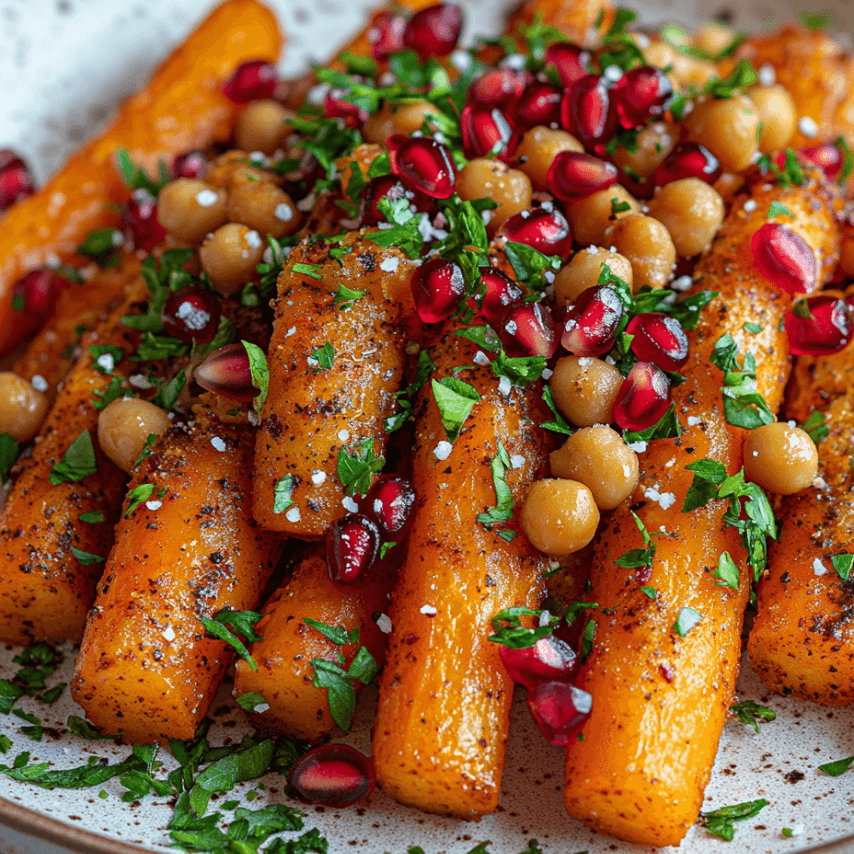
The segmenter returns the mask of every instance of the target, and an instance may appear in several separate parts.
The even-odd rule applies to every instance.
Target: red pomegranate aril
[[[213,293],[203,288],[195,286],[188,286],[172,294],[165,303],[160,317],[167,335],[187,343],[210,343],[216,335],[221,315],[221,304]]]
[[[509,306],[522,300],[524,292],[516,283],[500,270],[493,268],[481,268],[481,280],[484,286],[484,295],[479,310],[482,317],[493,327],[497,326],[507,311]],[[477,308],[476,299],[470,298],[469,305]]]
[[[171,172],[173,178],[184,178],[199,179],[203,177],[207,169],[207,160],[201,151],[190,151],[176,157],[173,163]]]
[[[363,501],[366,513],[376,521],[386,536],[392,538],[397,542],[402,538],[416,500],[416,494],[411,484],[406,478],[396,475],[383,475],[374,482]]]
[[[570,201],[585,197],[600,190],[606,189],[618,181],[618,170],[614,165],[592,155],[576,152],[565,151],[558,154],[552,162],[547,175],[547,186],[554,195],[563,200]]]
[[[591,61],[591,53],[575,45],[565,42],[555,42],[547,47],[545,63],[546,67],[555,67],[564,86],[569,87],[578,80],[588,74]]]
[[[297,762],[290,774],[289,782],[297,792],[301,800],[310,805],[319,805],[337,808],[350,806],[367,798],[375,789],[376,777],[372,759],[347,745],[333,743],[320,746],[309,751]]]
[[[387,140],[392,173],[400,177],[408,188],[419,191],[432,198],[449,198],[454,192],[456,173],[450,152],[446,146],[429,137],[411,137],[396,133]]]
[[[193,371],[193,379],[203,388],[219,396],[243,402],[250,402],[259,394],[259,389],[253,385],[248,354],[242,343],[232,343],[214,351]]]
[[[815,255],[803,238],[786,226],[773,222],[768,222],[759,228],[751,240],[751,249],[755,266],[759,272],[773,283],[790,294],[808,294],[817,287],[817,273]]]
[[[413,272],[411,286],[417,312],[421,320],[426,323],[437,323],[445,320],[454,314],[465,292],[465,282],[461,268],[450,260],[435,258],[424,263]]]
[[[385,175],[370,180],[363,191],[362,225],[375,226],[387,219],[379,209],[378,204],[384,198],[391,202],[397,201],[406,197],[407,192],[413,195],[411,191],[407,191],[401,180],[395,175]]]
[[[603,77],[590,74],[580,78],[564,93],[561,105],[561,123],[564,129],[576,136],[586,147],[599,143],[611,137],[616,129],[617,123],[616,115],[611,102],[606,81]]]
[[[371,45],[371,55],[375,60],[384,61],[392,54],[402,50],[404,46],[404,32],[406,28],[406,21],[402,16],[389,12],[381,12],[374,17],[368,34],[368,38]]]
[[[624,311],[623,303],[617,291],[609,285],[598,285],[583,290],[567,310],[561,344],[568,352],[580,357],[589,357],[602,355],[612,348],[617,328]]]
[[[614,420],[622,430],[642,431],[656,424],[669,408],[671,400],[670,380],[660,368],[649,362],[638,362],[632,368],[620,388],[616,397],[613,412]]]
[[[0,330],[0,357],[7,355],[43,325],[50,314],[60,293],[64,286],[64,280],[52,270],[42,269],[33,271],[25,275],[14,284],[12,292],[12,302],[13,316],[11,326],[5,330]]]
[[[454,50],[458,42],[462,26],[462,12],[460,7],[455,4],[439,4],[419,11],[407,22],[404,33],[404,45],[416,51],[421,59],[426,62],[431,56],[446,56]]]
[[[511,357],[541,356],[549,358],[553,355],[557,345],[555,338],[554,324],[548,309],[539,303],[523,303],[511,306],[501,319],[496,329],[506,354]]]
[[[149,252],[160,242],[165,238],[165,229],[161,226],[157,217],[157,206],[156,199],[145,190],[140,189],[133,192],[130,199],[122,210],[122,218],[125,224],[125,230],[132,239],[136,248]]]
[[[805,299],[812,317],[803,317],[795,310],[789,309],[786,318],[786,329],[791,355],[825,356],[838,352],[848,345],[854,335],[851,307],[844,299],[828,294],[817,294]]]
[[[264,99],[272,97],[275,91],[279,78],[276,66],[264,60],[252,60],[243,63],[236,69],[223,86],[223,92],[228,99],[237,104],[245,104],[258,99]]]
[[[548,82],[534,80],[525,89],[517,101],[515,107],[515,116],[517,124],[521,127],[531,127],[539,125],[549,126],[560,122],[560,106],[563,94],[562,90]]]
[[[554,637],[544,637],[537,640],[533,646],[522,648],[513,648],[502,645],[499,648],[499,655],[502,663],[513,681],[526,687],[529,691],[533,691],[539,683],[551,681],[571,681],[577,668],[577,658],[571,646],[564,641]]]
[[[572,246],[572,238],[568,221],[560,211],[543,207],[528,211],[523,211],[513,216],[504,223],[500,232],[509,241],[520,243],[529,246],[546,255],[567,258]]]
[[[821,145],[800,149],[797,154],[818,166],[830,180],[836,181],[842,171],[844,160],[839,147],[831,142]],[[778,158],[778,165],[783,165]]]
[[[658,168],[655,173],[655,186],[662,186],[679,179],[694,177],[713,185],[723,172],[718,160],[702,145],[692,142],[678,144]]]
[[[522,94],[528,81],[528,76],[525,72],[509,68],[504,68],[489,71],[472,82],[466,94],[466,104],[476,104],[483,107],[508,107]]]
[[[1,149],[0,154],[0,212],[5,211],[14,204],[33,194],[36,188],[34,182],[24,161],[13,151],[9,149]]]
[[[505,150],[512,136],[513,131],[508,121],[499,109],[470,104],[463,109],[460,120],[464,153],[470,158],[480,157],[490,153],[497,154]]]
[[[346,120],[348,126],[355,127],[369,117],[368,111],[360,108],[355,104],[345,99],[345,95],[350,93],[346,90],[332,90],[324,101],[324,115],[329,118],[342,118]]]
[[[628,322],[625,332],[634,336],[630,347],[639,360],[651,362],[666,371],[677,371],[687,362],[689,346],[687,336],[680,322],[671,316],[655,312],[647,312],[634,317]]]
[[[379,526],[370,518],[362,514],[349,514],[338,520],[327,530],[326,541],[326,557],[330,578],[334,581],[347,584],[357,581],[374,563],[378,555],[382,538]]]
[[[641,127],[651,118],[662,115],[672,99],[673,93],[672,85],[668,77],[662,70],[648,65],[628,70],[614,85],[610,96],[615,108],[620,125],[626,129]]]
[[[591,713],[592,707],[592,698],[589,693],[567,682],[552,681],[539,683],[534,690],[529,692],[528,705],[543,735],[550,743],[560,746],[566,746],[574,743]]]

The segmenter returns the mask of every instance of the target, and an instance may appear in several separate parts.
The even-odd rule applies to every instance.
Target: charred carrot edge
[[[283,39],[272,11],[256,0],[228,0],[215,9],[162,65],[145,88],[124,103],[112,125],[97,138],[79,150],[39,192],[15,206],[6,215],[0,240],[0,349],[13,321],[12,290],[14,283],[27,272],[45,264],[54,255],[66,261],[92,229],[117,225],[118,218],[112,207],[127,200],[127,191],[112,160],[122,147],[143,167],[154,170],[161,159],[168,163],[177,154],[229,138],[239,108],[223,96],[222,85],[234,68],[247,59],[277,60]]]
[[[833,212],[837,201],[827,187],[812,176],[808,184],[786,190],[766,184],[752,187],[753,213],[743,209],[744,196],[738,198],[708,253],[698,262],[694,287],[722,294],[707,307],[691,339],[691,356],[683,370],[688,380],[673,391],[679,419],[700,418],[679,438],[653,442],[642,459],[641,488],[608,521],[595,552],[588,598],[599,603],[593,649],[580,675],[580,684],[593,695],[593,714],[582,732],[585,738],[567,749],[565,799],[569,814],[596,830],[637,844],[676,845],[697,818],[722,729],[729,713],[740,656],[740,631],[751,578],[733,528],[723,528],[723,503],[715,501],[686,515],[680,512],[693,475],[684,466],[702,458],[718,460],[732,474],[742,466],[742,434],[724,422],[721,400],[722,373],[708,361],[716,340],[730,332],[741,352],[760,353],[757,387],[774,410],[779,404],[787,372],[787,347],[780,323],[791,299],[776,291],[753,267],[749,239],[767,219],[770,201],[781,201],[794,215],[789,226],[804,238],[815,253],[821,277],[827,278],[834,265],[840,239]],[[651,570],[627,571],[613,564],[630,548],[644,546],[628,508],[635,510],[649,531],[666,531],[654,539],[657,549]],[[742,566],[738,591],[717,584],[712,574],[725,550]],[[681,638],[673,628],[685,606],[700,612],[702,620]],[[639,589],[648,584],[658,591],[653,601]],[[643,489],[652,485],[661,499],[648,499]],[[763,325],[755,335],[744,329],[744,323]]]

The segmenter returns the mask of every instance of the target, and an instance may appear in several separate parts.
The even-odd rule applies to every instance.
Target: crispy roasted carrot
[[[133,743],[149,743],[162,738],[190,739],[206,713],[232,655],[225,642],[207,635],[199,617],[210,618],[222,609],[251,610],[257,607],[282,550],[281,540],[255,526],[250,515],[252,431],[248,425],[226,425],[198,410],[194,424],[185,430],[177,427],[168,432],[134,473],[116,532],[116,545],[111,552],[78,657],[72,685],[73,695],[96,725]]]
[[[118,149],[125,148],[136,162],[152,171],[162,159],[168,163],[174,155],[229,138],[238,108],[222,94],[222,84],[238,64],[249,59],[276,60],[283,40],[272,12],[256,0],[227,0],[213,11],[161,66],[146,87],[123,104],[114,122],[100,136],[79,150],[39,192],[13,207],[5,217],[0,242],[0,351],[13,322],[12,287],[18,278],[55,256],[67,260],[92,229],[118,225],[114,206],[127,200],[127,191],[112,161]]]
[[[840,240],[834,214],[838,199],[812,175],[806,185],[783,190],[765,183],[751,187],[756,209],[748,213],[739,196],[713,244],[697,265],[694,288],[721,293],[704,311],[697,329],[689,335],[691,348],[683,385],[673,389],[677,412],[687,429],[680,438],[654,441],[641,459],[641,485],[628,503],[614,511],[594,552],[589,599],[601,605],[591,618],[596,624],[592,650],[581,673],[580,684],[593,695],[593,712],[583,731],[585,738],[567,749],[565,800],[569,814],[598,831],[644,845],[677,845],[697,817],[723,726],[729,714],[740,655],[740,631],[751,580],[735,530],[723,525],[724,502],[713,501],[686,514],[680,512],[693,477],[686,465],[705,458],[722,463],[730,475],[742,467],[742,431],[725,423],[721,399],[722,372],[708,361],[716,341],[728,332],[741,353],[761,354],[756,385],[773,411],[779,405],[789,357],[781,321],[791,299],[774,289],[754,268],[749,241],[766,219],[771,201],[781,202],[794,214],[790,227],[803,237],[816,255],[820,279],[826,280],[832,271]],[[625,570],[614,563],[632,548],[643,548],[642,537],[628,509],[632,507],[650,532],[664,531],[653,539],[656,549],[651,568]],[[712,574],[725,550],[741,566],[738,590],[719,584]],[[703,618],[682,636],[675,628],[683,608],[691,608]],[[650,599],[640,586],[653,586],[657,597]],[[760,332],[749,332],[744,323],[762,325]],[[646,495],[652,485],[656,498]]]
[[[512,35],[519,26],[530,26],[538,18],[543,23],[558,29],[572,41],[586,46],[601,25],[608,26],[613,18],[613,10],[608,0],[579,0],[575,3],[564,0],[524,0],[511,14],[508,23],[507,31]]]
[[[491,619],[504,608],[537,605],[546,560],[520,535],[507,542],[496,527],[489,531],[476,517],[497,503],[492,466],[502,443],[514,466],[503,473],[519,507],[532,480],[543,472],[547,456],[545,432],[530,427],[543,420],[538,393],[514,386],[507,397],[499,391],[497,379],[486,366],[475,366],[457,375],[481,394],[446,459],[446,431],[429,383],[416,403],[416,448],[412,481],[418,497],[406,560],[393,596],[391,637],[374,732],[373,753],[382,790],[401,801],[428,811],[474,818],[493,811],[498,806],[513,685],[500,663],[497,645],[489,641]],[[454,367],[472,364],[477,347],[449,330],[431,352],[436,364],[435,379],[451,377]]]

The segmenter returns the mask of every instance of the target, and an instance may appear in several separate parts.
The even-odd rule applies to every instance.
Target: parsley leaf
[[[365,495],[370,488],[373,476],[382,469],[385,463],[385,459],[375,453],[375,439],[367,438],[355,445],[348,446],[339,450],[337,458],[337,473],[346,495],[351,496],[357,494]]]
[[[90,553],[76,548],[72,546],[71,551],[74,556],[81,565],[88,565],[105,562],[106,558],[101,556]]]
[[[356,289],[352,289],[342,284],[338,288],[334,295],[333,305],[338,306],[341,311],[349,310],[354,302],[365,296],[365,291]]]
[[[776,420],[763,396],[756,389],[756,362],[751,353],[745,353],[740,367],[738,363],[738,347],[729,332],[716,341],[710,361],[724,371],[724,384],[722,388],[724,414],[727,422],[735,426],[751,429],[772,423]]]
[[[794,219],[794,214],[782,203],[775,200],[770,203],[767,219],[772,219],[779,216],[787,216],[792,219]]]
[[[17,459],[19,452],[19,445],[16,439],[6,433],[0,433],[0,485],[5,484],[9,479],[9,475]]]
[[[630,511],[634,519],[636,525],[641,533],[644,544],[644,548],[632,549],[613,562],[617,565],[626,568],[651,567],[657,548],[655,544],[651,542],[651,537],[643,522],[634,511]]]
[[[465,421],[481,398],[475,387],[456,378],[448,377],[439,380],[432,379],[431,384],[433,395],[441,416],[442,424],[446,432],[448,440],[452,443],[457,439]]]
[[[274,485],[274,499],[273,514],[280,514],[284,512],[294,505],[292,498],[292,494],[296,487],[296,480],[294,475],[288,473]]]
[[[396,393],[395,397],[401,410],[383,419],[384,429],[388,434],[398,429],[412,417],[412,399],[424,386],[432,373],[436,370],[436,366],[428,349],[424,348],[419,351],[415,376],[412,382],[404,389]]]
[[[720,586],[728,587],[734,590],[738,590],[740,576],[738,567],[733,560],[729,553],[725,551],[720,555],[717,567],[713,574],[714,577],[720,579]]]
[[[89,233],[83,243],[74,250],[79,254],[87,256],[92,259],[103,268],[113,267],[120,261],[121,253],[120,249],[124,242],[124,235],[119,229],[108,228],[95,230]]]
[[[762,706],[751,700],[747,700],[733,704],[730,709],[730,714],[736,717],[743,723],[747,725],[753,726],[757,734],[760,730],[759,723],[759,719],[766,721],[774,721],[776,718],[776,713],[772,710],[766,707]]]
[[[378,665],[369,651],[364,647],[360,647],[346,672],[339,664],[318,658],[313,658],[311,662],[314,671],[313,686],[326,689],[330,714],[337,725],[347,732],[351,728],[355,704],[355,680],[368,685],[379,670]]]
[[[359,639],[359,628],[357,627],[347,630],[339,626],[333,626],[310,618],[304,617],[303,622],[313,628],[334,644],[341,646],[351,643],[357,643]]]
[[[103,734],[88,721],[78,716],[73,715],[68,717],[67,722],[68,731],[81,738],[88,740],[111,740],[115,738],[115,735]]]
[[[680,610],[675,623],[673,625],[672,630],[681,637],[685,637],[687,633],[702,621],[702,614],[695,610],[689,607],[683,607]]]
[[[253,407],[256,413],[260,413],[268,394],[269,388],[269,371],[266,355],[262,349],[256,345],[245,340],[241,340],[249,359],[251,377],[253,386],[260,391],[253,401]]]
[[[248,642],[253,643],[263,639],[255,630],[255,624],[261,619],[261,613],[253,611],[238,611],[228,608],[224,608],[217,612],[212,618],[197,617],[208,633],[222,640],[234,648],[238,654],[248,662],[252,670],[257,670],[257,664],[249,653],[244,643],[237,637],[236,632],[242,635]],[[233,628],[235,632],[230,631],[229,626]]]
[[[842,581],[848,581],[854,561],[854,555],[850,554],[833,555],[830,559],[833,567]]]
[[[514,515],[515,502],[509,487],[506,482],[505,477],[507,470],[511,468],[511,461],[504,445],[499,440],[497,456],[491,461],[490,465],[496,496],[496,505],[477,515],[476,520],[488,530],[491,530],[493,525],[512,520]]]
[[[839,776],[846,772],[854,763],[854,756],[824,764],[818,766],[819,770],[830,776],[835,777]]]
[[[748,819],[757,815],[769,802],[765,798],[752,801],[723,807],[713,811],[701,814],[701,821],[706,830],[711,834],[730,842],[734,834],[734,822]]]
[[[723,79],[713,78],[707,83],[704,92],[718,99],[727,99],[733,97],[737,90],[746,88],[759,82],[759,78],[755,68],[749,61],[742,59],[738,63],[729,76]]]
[[[143,169],[134,163],[126,149],[122,149],[117,150],[116,157],[122,179],[126,186],[132,191],[141,189],[146,191],[156,198],[161,190],[171,179],[170,172],[161,160],[158,165],[158,176],[156,180],[151,179]]]
[[[64,482],[75,482],[93,474],[97,471],[97,466],[91,436],[89,430],[84,430],[66,450],[61,460],[55,464],[49,475],[50,484],[57,485]]]
[[[558,410],[554,400],[553,392],[550,386],[545,384],[542,389],[542,398],[554,415],[554,419],[540,423],[541,428],[566,435],[571,435],[574,431],[564,417]]]
[[[547,621],[544,625],[540,625],[539,621],[544,612],[540,610],[534,610],[520,606],[502,610],[492,618],[491,622],[495,633],[489,637],[489,641],[511,648],[518,649],[531,647],[540,639],[550,635],[560,622],[560,617],[549,613]],[[520,617],[536,617],[536,627],[530,628],[522,625]]]
[[[139,506],[150,499],[155,489],[155,485],[148,483],[138,485],[128,493],[126,500],[128,504],[127,508],[124,514],[124,518],[128,519]]]
[[[335,356],[335,352],[331,343],[327,341],[320,347],[313,348],[307,361],[312,370],[317,373],[331,369],[333,365]]]
[[[409,206],[409,201],[406,197],[391,201],[386,197],[382,197],[377,204],[378,209],[392,227],[366,233],[365,237],[380,246],[386,248],[394,246],[413,259],[418,258],[424,243],[424,238],[419,226],[427,215],[423,213],[413,214]]]
[[[700,507],[704,507],[709,501],[717,497],[719,485],[727,478],[726,470],[723,464],[715,460],[709,459],[701,459],[684,467],[694,473],[693,481],[686,495],[681,512],[686,513]]]
[[[160,387],[157,391],[152,399],[152,403],[167,412],[172,412],[187,382],[186,372],[182,369],[171,380]]]
[[[515,357],[507,357],[502,347],[498,352],[497,356],[491,363],[491,369],[498,378],[505,377],[518,386],[534,382],[540,378],[546,365],[546,360],[544,356]]]
[[[812,438],[815,445],[829,434],[829,428],[826,424],[826,417],[824,413],[815,410],[800,427]]]

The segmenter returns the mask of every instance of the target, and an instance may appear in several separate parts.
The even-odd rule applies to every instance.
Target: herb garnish
[[[743,723],[754,727],[757,734],[760,730],[759,724],[760,720],[765,721],[774,721],[776,718],[776,713],[772,710],[766,707],[762,706],[751,700],[737,702],[731,706],[730,714],[736,717]]]
[[[354,445],[348,446],[340,449],[337,457],[337,473],[346,495],[351,496],[358,494],[365,495],[370,488],[373,476],[381,470],[385,463],[385,459],[375,453],[375,439],[367,438]]]
[[[752,801],[723,807],[713,811],[701,813],[701,822],[707,831],[711,834],[727,841],[731,841],[734,835],[734,822],[748,819],[757,815],[769,802],[765,798]]]
[[[497,454],[490,464],[491,471],[496,495],[496,505],[477,515],[476,520],[488,530],[492,530],[493,525],[512,520],[514,515],[515,501],[505,478],[506,473],[511,467],[511,461],[508,453],[503,444],[499,441]],[[506,529],[497,533],[501,538],[509,542],[515,537],[516,531]]]
[[[98,470],[91,436],[89,430],[84,430],[66,450],[61,460],[56,463],[49,474],[49,480],[51,484],[56,485],[66,482],[75,482],[93,474]]]
[[[257,670],[257,664],[249,653],[245,645],[235,633],[243,635],[247,642],[253,643],[264,639],[255,631],[255,624],[261,619],[261,613],[253,611],[240,611],[224,608],[214,614],[212,618],[197,617],[208,633],[224,641],[235,649],[238,655],[248,662],[252,670]],[[233,628],[234,632],[230,630],[229,626]]]
[[[481,396],[475,387],[470,384],[452,377],[447,377],[439,380],[431,379],[431,385],[434,399],[441,415],[442,425],[445,429],[448,441],[452,443],[458,438],[464,423],[476,404],[481,400]]]

